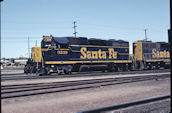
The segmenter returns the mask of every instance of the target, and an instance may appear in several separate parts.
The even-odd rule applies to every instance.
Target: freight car
[[[118,40],[106,40],[96,39],[90,38],[92,39],[88,39],[85,37],[80,37],[76,38],[72,37],[59,37],[47,36],[43,36],[43,39],[41,43],[41,47],[33,47],[32,50],[32,58],[30,59],[25,67],[25,71],[23,72],[28,73],[37,72],[41,74],[49,74],[55,72],[60,73],[58,74],[64,73],[68,74],[75,71],[76,72],[92,70],[111,71],[117,71],[121,70],[124,71],[131,70],[132,64],[132,60],[130,59],[129,48],[129,43],[128,41]]]
[[[133,64],[135,68],[140,70],[147,69],[158,69],[162,67],[164,68],[165,66],[165,68],[169,67],[170,63],[170,45],[169,43],[161,42],[144,41],[138,41],[133,43],[133,56],[134,56],[133,60]]]

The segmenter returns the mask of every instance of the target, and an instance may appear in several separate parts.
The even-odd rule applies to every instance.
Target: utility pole
[[[36,39],[35,46],[37,46],[37,41]]]
[[[145,41],[147,41],[147,29],[144,29],[145,33]]]
[[[76,29],[77,26],[76,25],[75,26],[76,22],[75,20],[73,23],[74,25],[73,29],[74,27],[74,33],[73,33],[76,39],[76,32],[77,34]]]
[[[30,58],[30,52],[29,41],[29,36],[28,38],[28,58]]]

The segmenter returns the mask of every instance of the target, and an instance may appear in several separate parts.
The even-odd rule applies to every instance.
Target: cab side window
[[[52,46],[56,46],[56,44],[53,40],[51,44]]]
[[[68,48],[68,44],[64,44],[60,43],[62,44],[58,44],[60,48]]]
[[[47,43],[43,46],[46,47],[52,46],[51,45],[51,43]]]

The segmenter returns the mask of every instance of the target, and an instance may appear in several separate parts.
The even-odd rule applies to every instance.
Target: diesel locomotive
[[[164,68],[168,68],[170,65],[170,45],[169,43],[161,42],[144,41],[138,41],[133,43],[133,64],[137,70],[138,69],[142,70],[145,69],[158,69],[162,67]]]
[[[91,38],[89,39],[85,37],[61,37],[47,36],[43,36],[41,43],[41,47],[39,46],[32,47],[32,57],[30,58],[25,66],[24,71],[26,73],[39,73],[40,75],[47,74],[55,73],[62,74],[62,73],[69,74],[72,72],[91,71],[89,70],[96,71],[103,71],[103,72],[107,71],[111,72],[116,71],[128,71],[133,69],[137,69],[141,70],[146,69],[157,69],[161,67],[165,67],[166,65],[170,63],[169,48],[170,48],[168,43],[162,42],[139,41],[133,43],[133,55],[130,55],[129,50],[129,42],[122,40],[113,40],[115,39],[106,40]]]

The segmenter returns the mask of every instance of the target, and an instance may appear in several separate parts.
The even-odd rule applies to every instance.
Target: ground
[[[138,100],[140,99],[153,97],[165,95],[170,94],[170,80],[171,79],[167,78],[156,81],[158,80],[153,80],[138,82],[133,83],[121,84],[110,86],[93,88],[85,90],[70,91],[61,93],[56,93],[40,95],[30,97],[26,97],[9,99],[2,100],[2,112],[5,113],[69,113],[76,112],[84,110],[92,109],[101,107],[106,106],[123,103]]]

